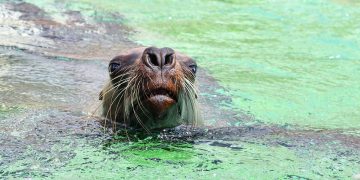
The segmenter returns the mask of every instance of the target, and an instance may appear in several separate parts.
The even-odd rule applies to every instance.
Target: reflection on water
[[[126,15],[129,24],[140,32],[134,35],[134,39],[143,44],[167,45],[183,51],[197,58],[199,65],[209,70],[211,75],[215,77],[222,86],[229,90],[228,94],[232,97],[232,108],[249,111],[264,123],[297,125],[314,128],[360,128],[360,90],[360,86],[358,82],[360,78],[360,35],[358,19],[360,18],[359,3],[355,1],[347,1],[317,0],[311,1],[295,0],[291,1],[273,0],[255,1],[235,0],[217,1],[213,0],[205,1],[195,1],[157,0],[149,9],[144,1],[136,1],[126,0],[115,3],[109,0],[99,2],[95,1],[82,0],[82,2],[93,5],[107,13],[120,11]]]
[[[68,179],[131,178],[135,177],[168,179],[181,178],[185,179],[204,178],[222,179],[227,178],[251,177],[257,179],[344,179],[360,172],[360,141],[357,126],[340,129],[311,129],[285,124],[264,124],[261,114],[251,111],[255,116],[232,109],[242,99],[253,107],[252,100],[269,96],[269,92],[280,93],[280,105],[298,94],[290,88],[279,92],[277,86],[298,84],[299,74],[311,79],[308,88],[321,92],[337,83],[349,85],[349,92],[359,93],[352,87],[356,71],[350,79],[347,73],[357,68],[354,54],[348,53],[349,58],[342,63],[337,55],[332,57],[336,62],[325,60],[315,63],[310,55],[304,57],[307,47],[301,45],[300,54],[288,54],[278,61],[273,59],[286,51],[285,45],[297,46],[303,43],[301,39],[287,43],[283,32],[277,33],[277,26],[283,27],[281,17],[262,11],[265,5],[256,1],[249,3],[208,1],[188,2],[189,6],[195,5],[200,12],[192,11],[195,7],[188,7],[172,1],[146,10],[135,2],[122,2],[115,6],[113,1],[104,1],[94,7],[97,2],[83,3],[56,1],[45,1],[29,3],[7,1],[0,4],[0,44],[0,62],[0,178],[38,178],[42,177]],[[92,114],[100,103],[97,99],[100,90],[107,79],[107,60],[122,50],[136,45],[126,39],[126,34],[133,31],[121,24],[127,17],[131,19],[130,25],[143,31],[138,34],[145,42],[174,47],[190,53],[198,58],[202,67],[198,75],[202,113],[207,125],[217,128],[199,128],[191,130],[180,127],[149,136],[132,134],[130,143],[123,134],[112,136],[99,125],[97,116]],[[165,26],[170,16],[163,15],[161,8],[177,6],[171,17],[177,28]],[[338,45],[338,41],[330,41],[326,38],[309,47],[324,43]],[[317,59],[331,49],[314,52]],[[206,17],[201,24],[191,17]],[[278,104],[270,95],[268,104]],[[310,8],[298,2],[293,5],[284,3],[290,8],[300,4]],[[239,17],[245,21],[238,22],[230,17]],[[268,47],[277,45],[283,48],[275,50]],[[241,93],[249,91],[256,93],[250,96]],[[219,81],[207,74],[208,69]],[[329,76],[333,71],[336,75],[334,80]],[[315,84],[329,75],[322,84]],[[288,119],[287,123],[294,123],[294,119]],[[329,69],[323,73],[323,65]],[[213,22],[222,26],[212,26]],[[227,88],[220,87],[218,81]],[[304,72],[308,70],[313,68],[313,72]],[[293,96],[289,96],[289,92],[294,92]],[[186,43],[191,38],[192,44]],[[347,123],[354,123],[351,118]],[[289,109],[296,107],[290,104]],[[318,3],[313,6],[320,8]],[[279,23],[272,26],[272,22]],[[344,67],[344,71],[337,70]]]
[[[13,106],[21,103],[24,108],[51,107],[53,106],[79,110],[82,105],[85,109],[86,104],[93,103],[96,96],[95,91],[101,89],[102,83],[107,79],[106,68],[106,62],[94,61],[75,61],[68,59],[58,59],[54,58],[50,59],[22,52],[18,50],[10,48],[3,48],[0,50],[1,56],[1,65],[0,69],[2,73],[1,78],[1,102],[7,106]],[[91,70],[91,73],[87,72]]]
[[[1,169],[0,174],[5,177],[30,177],[38,171],[42,171],[38,175],[45,175],[49,170],[45,169],[61,167],[69,158],[74,156],[74,153],[67,150],[80,146],[88,145],[99,140],[93,137],[106,137],[94,119],[84,118],[90,107],[97,104],[95,91],[100,88],[103,81],[106,77],[106,67],[103,62],[89,61],[59,60],[55,58],[47,58],[23,52],[14,48],[0,48],[0,69],[1,73],[0,78],[1,87],[0,94],[0,140],[1,144],[0,151]],[[88,73],[89,69],[93,73]]]

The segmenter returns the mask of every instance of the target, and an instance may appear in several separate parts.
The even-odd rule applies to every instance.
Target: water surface
[[[360,79],[359,63],[360,51],[360,27],[357,21],[360,17],[359,4],[355,1],[331,1],[327,0],[307,1],[298,0],[294,1],[244,1],[240,0],[230,1],[157,1],[150,3],[146,1],[123,1],[116,3],[112,1],[93,2],[84,0],[88,3],[101,9],[106,12],[123,12],[126,16],[126,22],[141,32],[134,34],[133,39],[146,45],[172,46],[196,57],[202,67],[206,67],[219,83],[228,89],[228,94],[233,98],[233,108],[245,110],[254,115],[263,122],[281,124],[294,124],[302,126],[318,128],[359,128],[360,112],[360,95],[358,79]]]
[[[360,172],[359,105],[360,92],[359,82],[359,26],[356,20],[360,18],[359,4],[351,1],[249,1],[120,1],[45,1],[1,1],[0,8],[0,139],[0,178],[49,178],[62,179],[66,178],[95,179],[145,178],[174,179],[240,179],[346,179]],[[146,45],[167,46],[180,50],[196,58],[201,68],[198,77],[202,113],[206,124],[213,127],[209,129],[203,128],[188,131],[181,129],[138,139],[134,136],[130,142],[123,136],[113,136],[99,125],[96,109],[100,103],[97,99],[98,94],[107,79],[107,61],[118,53],[139,44]]]

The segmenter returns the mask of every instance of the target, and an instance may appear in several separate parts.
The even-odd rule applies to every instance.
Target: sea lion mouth
[[[169,98],[175,101],[176,102],[177,102],[177,98],[175,94],[176,93],[172,91],[164,88],[158,88],[156,89],[147,91],[145,94],[145,97],[149,99],[159,96],[159,97],[162,96]]]
[[[147,91],[145,94],[145,104],[150,111],[155,117],[159,118],[166,114],[166,111],[173,105],[177,103],[177,98],[176,93],[168,89],[162,88],[158,88],[156,89]]]

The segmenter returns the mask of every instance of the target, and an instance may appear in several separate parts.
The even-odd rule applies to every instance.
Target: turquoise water
[[[42,1],[27,1],[44,11],[46,16],[35,16],[40,24],[33,25],[31,20],[17,21],[16,14],[0,14],[2,28],[9,26],[9,33],[2,31],[0,43],[22,48],[0,47],[0,164],[0,177],[6,178],[97,179],[119,179],[123,178],[152,179],[348,179],[360,172],[359,152],[360,104],[359,65],[360,4],[355,1],[306,0],[282,1],[271,0],[265,1],[205,1],[175,0],[137,1],[61,1],[46,0]],[[205,123],[213,125],[220,121],[219,126],[234,124],[238,126],[231,129],[210,130],[197,138],[168,140],[153,136],[128,141],[122,137],[110,136],[95,122],[96,117],[91,116],[99,90],[107,78],[106,65],[109,59],[128,46],[136,46],[122,41],[124,27],[118,24],[125,24],[130,39],[142,45],[168,46],[193,56],[202,69],[201,80],[213,78],[210,84],[199,81],[199,86],[207,90],[200,93],[211,103],[203,103],[203,109],[213,113],[215,119],[204,119]],[[68,12],[81,14],[80,20],[73,20],[78,16],[70,16]],[[47,32],[50,28],[64,33]],[[9,17],[15,18],[10,23],[5,19]],[[35,47],[44,45],[48,46],[40,50]],[[52,25],[43,27],[44,21]],[[37,31],[49,33],[37,35]],[[31,45],[25,47],[23,41]]]
[[[311,1],[298,0],[293,1],[165,1],[123,1],[119,2],[107,1],[96,2],[88,1],[83,2],[95,6],[105,13],[118,12],[125,14],[125,22],[137,31],[131,38],[144,45],[170,46],[192,55],[197,59],[201,67],[205,68],[217,79],[220,84],[229,90],[229,94],[233,100],[233,108],[248,111],[256,116],[261,122],[280,124],[292,124],[309,127],[322,128],[360,128],[360,86],[357,82],[360,77],[359,65],[360,49],[360,27],[357,22],[360,17],[359,3],[350,1],[329,1],[325,0]]]

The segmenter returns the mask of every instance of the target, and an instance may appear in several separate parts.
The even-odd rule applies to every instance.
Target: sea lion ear
[[[99,100],[102,100],[103,98],[103,92],[102,90],[99,94]]]

